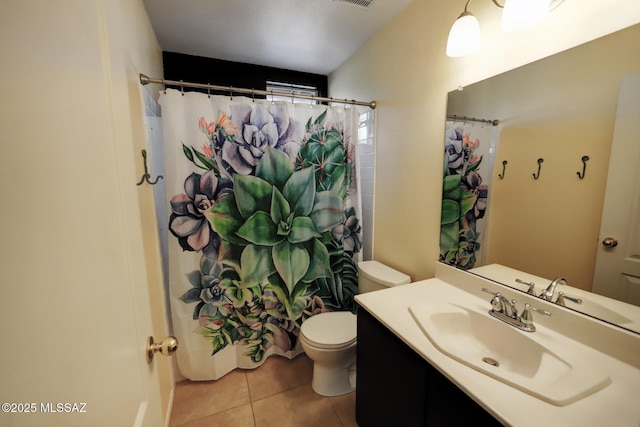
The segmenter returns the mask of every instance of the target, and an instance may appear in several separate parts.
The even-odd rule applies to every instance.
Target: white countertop
[[[436,278],[356,296],[356,301],[403,341],[506,426],[538,426],[586,427],[591,426],[640,427],[640,335],[630,333],[582,315],[561,309],[554,310],[552,318],[535,317],[536,322],[556,331],[554,324],[564,324],[565,335],[596,350],[600,365],[605,366],[612,382],[604,388],[576,402],[563,406],[555,406],[512,387],[456,361],[438,350],[428,339],[410,314],[408,307],[412,304],[427,299],[435,286],[462,289],[480,296],[482,287],[497,289],[507,297],[519,299],[519,305],[523,304],[526,296],[519,294],[510,295],[508,288],[444,265],[438,266]],[[566,328],[581,328],[575,337],[566,333]],[[485,294],[489,310],[490,295]]]

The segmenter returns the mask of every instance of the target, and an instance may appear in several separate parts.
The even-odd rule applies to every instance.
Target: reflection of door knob
[[[153,337],[149,336],[147,339],[146,352],[146,357],[147,363],[151,363],[156,352],[159,352],[163,355],[168,356],[174,354],[178,347],[178,341],[175,337],[171,336],[166,337],[162,341],[158,343],[154,343]]]
[[[608,248],[612,248],[616,246],[617,246],[618,242],[617,239],[611,237],[607,237],[602,241],[602,245]]]

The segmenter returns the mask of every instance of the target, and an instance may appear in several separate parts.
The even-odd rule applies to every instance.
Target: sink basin
[[[551,339],[549,335],[538,332],[523,332],[490,316],[487,309],[481,308],[479,304],[458,304],[447,302],[427,301],[410,305],[409,310],[422,331],[438,350],[450,357],[470,367],[540,399],[558,406],[563,406],[578,400],[603,388],[610,383],[609,376],[589,357],[588,348],[556,334],[556,339]]]

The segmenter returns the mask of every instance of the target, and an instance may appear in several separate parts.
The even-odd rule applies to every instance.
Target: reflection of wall
[[[640,68],[640,24],[630,28],[557,55],[475,84],[461,91],[450,93],[448,112],[501,120],[501,132],[496,164],[505,159],[509,162],[504,180],[494,179],[489,230],[488,262],[501,264],[549,278],[565,276],[573,287],[591,290],[600,222],[620,78]],[[585,180],[579,180],[575,173],[582,170],[582,155],[589,155]],[[532,173],[537,171],[538,157],[544,158],[539,180],[533,180]],[[620,46],[635,46],[629,50]]]
[[[479,20],[482,28],[482,47],[478,53],[464,58],[448,58],[445,54],[447,35],[452,24],[464,7],[464,1],[428,0],[415,0],[329,76],[329,95],[335,97],[378,101],[377,119],[374,258],[407,273],[415,280],[433,277],[438,256],[442,163],[447,91],[481,80],[640,22],[640,3],[636,0],[598,0],[564,1],[544,23],[530,30],[507,34],[500,30],[500,10],[490,1],[471,2],[470,9]]]

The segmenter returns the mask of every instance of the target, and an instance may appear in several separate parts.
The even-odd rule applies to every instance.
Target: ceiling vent
[[[334,0],[334,2],[350,4],[356,6],[364,8],[368,8],[374,0]]]

